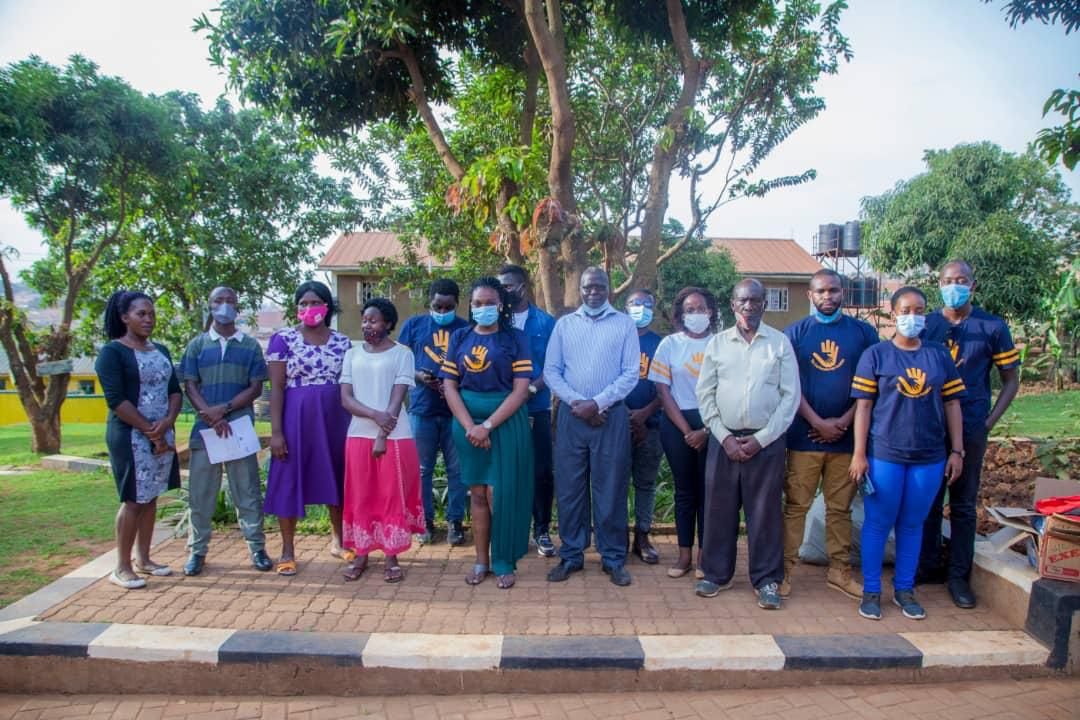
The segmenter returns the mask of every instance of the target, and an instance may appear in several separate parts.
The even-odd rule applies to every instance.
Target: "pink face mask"
[[[323,323],[327,315],[327,306],[323,304],[308,306],[298,311],[297,316],[300,321],[305,325],[309,327],[316,327]]]

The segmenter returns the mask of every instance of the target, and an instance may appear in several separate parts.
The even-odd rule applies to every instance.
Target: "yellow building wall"
[[[108,409],[103,395],[69,395],[61,407],[61,423],[104,423],[107,418]],[[13,391],[0,391],[0,425],[24,424],[28,423],[28,419],[19,399],[18,393]]]
[[[787,288],[789,298],[787,312],[771,311],[764,312],[763,320],[767,325],[781,331],[794,322],[800,320],[808,315],[810,311],[810,302],[807,296],[809,281],[797,281],[772,280],[765,278],[759,278],[766,288]]]

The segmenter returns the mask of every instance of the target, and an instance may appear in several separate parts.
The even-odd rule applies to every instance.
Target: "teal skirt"
[[[464,482],[469,485],[491,485],[493,498],[491,534],[491,549],[492,569],[497,576],[516,572],[516,561],[528,552],[534,481],[533,452],[527,409],[524,403],[511,417],[490,433],[491,449],[475,448],[466,437],[465,430],[455,418],[452,431]],[[461,390],[461,396],[473,420],[479,423],[491,416],[509,394],[504,392],[480,392]]]

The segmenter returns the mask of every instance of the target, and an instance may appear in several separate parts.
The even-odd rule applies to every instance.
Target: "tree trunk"
[[[37,416],[31,418],[32,440],[31,451],[40,454],[55,454],[60,452],[61,446],[61,427],[59,406],[53,413],[47,415],[44,411]]]
[[[670,180],[677,154],[686,139],[688,113],[692,111],[704,73],[700,62],[694,55],[680,0],[667,0],[667,13],[673,42],[679,58],[683,74],[682,88],[678,100],[667,115],[665,126],[671,133],[665,142],[663,133],[654,148],[649,177],[649,185],[642,226],[640,249],[628,287],[638,288],[655,288],[656,284],[662,229],[668,208]]]

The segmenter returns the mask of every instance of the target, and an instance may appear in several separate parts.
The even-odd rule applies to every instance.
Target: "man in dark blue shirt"
[[[516,265],[506,264],[499,271],[497,278],[511,296],[514,327],[524,332],[529,341],[533,369],[529,390],[530,394],[527,406],[530,419],[533,444],[534,471],[533,536],[540,556],[554,557],[556,549],[549,535],[554,496],[551,419],[551,395],[542,376],[547,345],[555,325],[554,318],[529,301],[529,275],[525,269]]]
[[[421,543],[432,543],[434,527],[433,475],[438,451],[442,450],[448,484],[446,516],[448,526],[447,540],[452,546],[464,543],[463,523],[467,489],[462,481],[459,463],[451,432],[452,416],[443,396],[437,376],[452,333],[469,323],[455,314],[459,298],[459,286],[451,279],[437,279],[429,287],[429,312],[409,318],[402,327],[398,341],[412,350],[415,360],[415,386],[410,393],[408,412],[420,463],[423,499],[427,530],[418,538]]]
[[[823,269],[812,275],[808,293],[812,308],[810,316],[794,323],[785,330],[797,356],[802,396],[797,414],[787,433],[788,456],[784,492],[784,544],[785,576],[780,588],[782,598],[791,594],[790,571],[797,564],[799,548],[803,540],[806,515],[820,484],[826,505],[826,546],[829,557],[829,568],[826,578],[827,586],[856,599],[862,596],[862,585],[853,578],[850,563],[851,537],[851,503],[856,489],[847,476],[853,445],[851,429],[855,405],[848,394],[861,353],[879,341],[877,331],[865,322],[844,314],[842,310],[843,292],[840,275],[833,270]]]
[[[626,304],[626,312],[637,325],[640,348],[640,367],[638,383],[625,400],[629,413],[632,446],[631,473],[634,490],[635,522],[631,552],[648,564],[659,563],[659,555],[649,538],[654,508],[656,483],[663,451],[659,435],[660,400],[653,382],[647,379],[653,357],[662,338],[650,329],[656,301],[650,290],[642,289],[629,294]]]
[[[928,315],[924,339],[946,345],[967,388],[967,396],[961,400],[965,455],[962,475],[951,485],[943,484],[925,523],[917,582],[921,583],[946,581],[950,596],[958,607],[967,609],[975,607],[976,599],[970,585],[976,525],[976,508],[982,464],[989,432],[1006,411],[1018,391],[1020,356],[1005,321],[973,305],[971,298],[977,285],[972,267],[964,260],[952,260],[943,267],[939,279],[943,307]],[[949,497],[950,538],[944,568],[941,547],[942,507],[947,489]],[[991,367],[997,368],[1002,384],[1001,391],[991,407]]]

